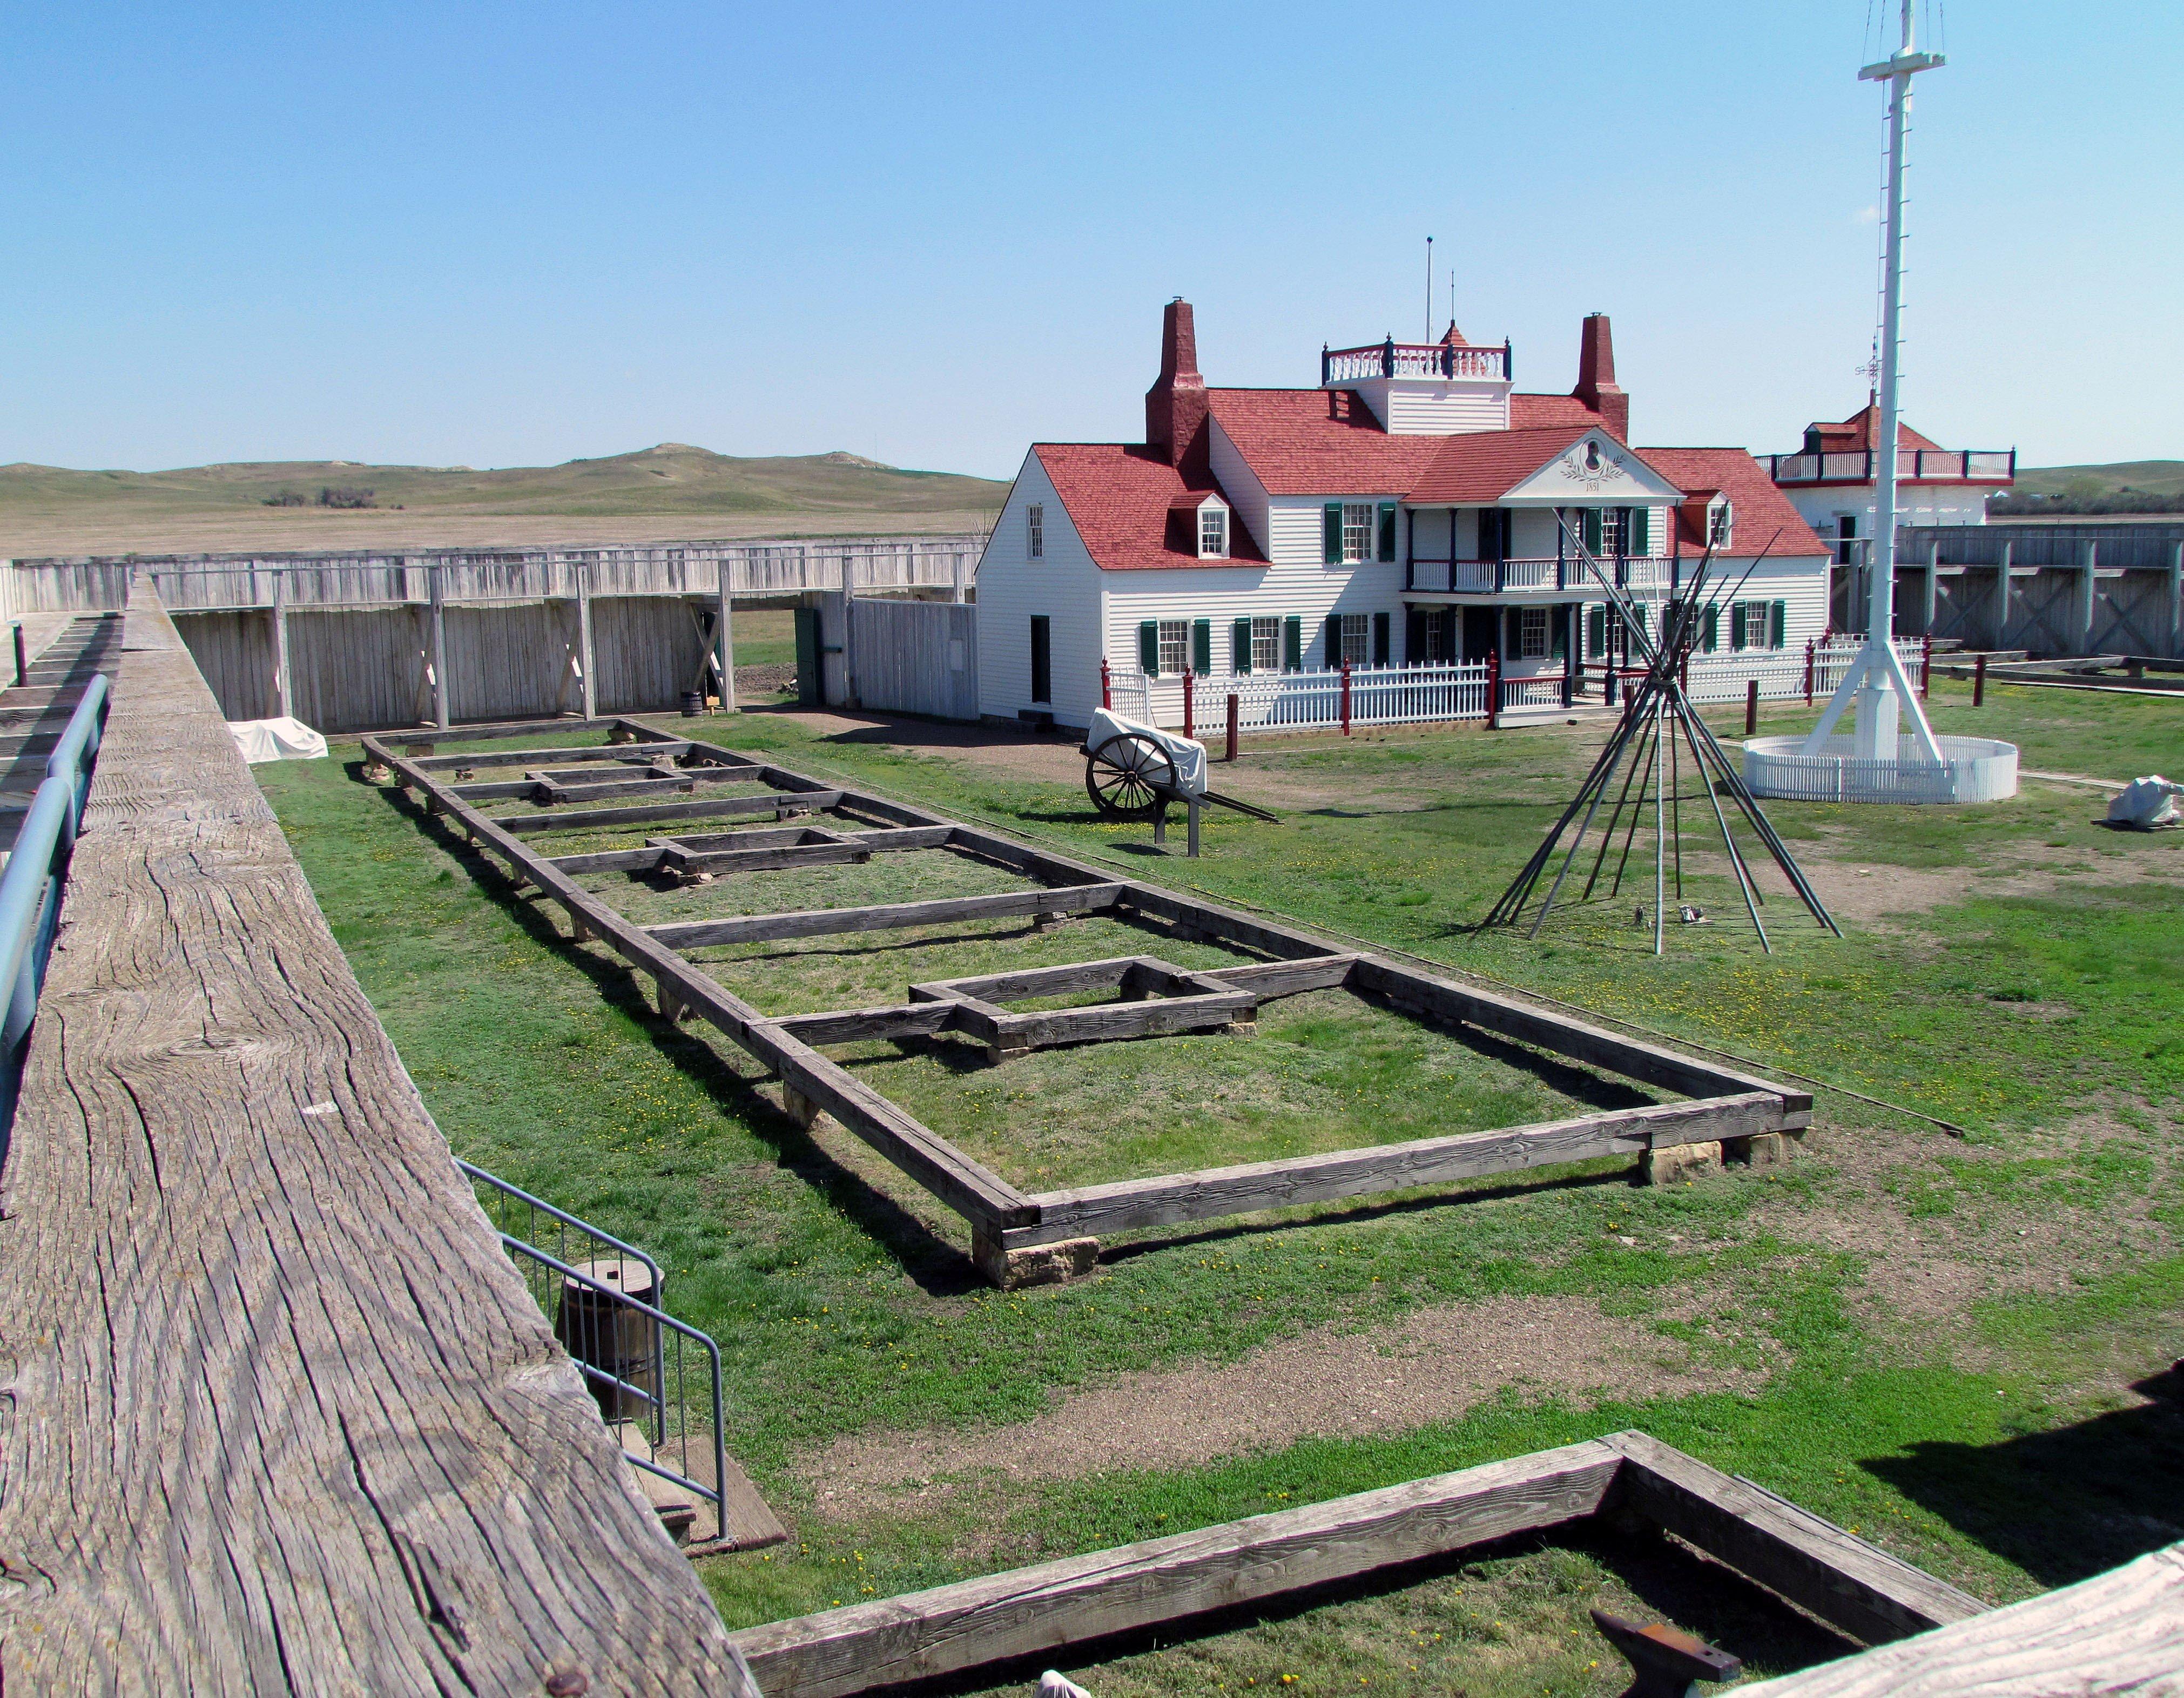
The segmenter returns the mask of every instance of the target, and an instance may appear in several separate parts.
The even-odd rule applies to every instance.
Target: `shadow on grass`
[[[2080,1581],[2184,1538],[2184,1364],[2140,1380],[2131,1388],[2149,1401],[2053,1430],[2022,1435],[1986,1446],[1930,1440],[1908,1445],[1908,1455],[1867,1461],[1864,1467],[1992,1551],[2054,1588]]]
[[[1270,1624],[1292,1622],[1313,1612],[1379,1599],[1479,1567],[1557,1548],[1591,1557],[1638,1599],[1645,1619],[1665,1621],[1696,1634],[1763,1673],[1789,1673],[1855,1653],[1862,1647],[1791,1607],[1741,1575],[1648,1528],[1626,1532],[1596,1517],[1546,1533],[1520,1535],[1453,1554],[1379,1569],[1368,1575],[1067,1645],[950,1676],[889,1686],[893,1698],[948,1698],[1036,1685],[1041,1670],[1059,1666],[1083,1676],[1103,1664]],[[1573,1590],[1568,1609],[1602,1664],[1613,1667],[1618,1656],[1585,1623],[1581,1597]],[[1494,1650],[1483,1644],[1482,1656],[1492,1667]]]
[[[563,935],[540,905],[527,899],[499,865],[439,816],[431,814],[401,786],[372,787],[465,869],[478,888],[504,910],[530,940],[588,977],[603,1001],[645,1027],[665,1055],[701,1088],[714,1106],[775,1149],[778,1163],[865,1232],[895,1259],[908,1278],[929,1296],[956,1296],[987,1286],[966,1254],[939,1235],[915,1214],[840,1164],[706,1042],[658,1015],[639,986],[637,971],[616,958],[574,943]],[[349,773],[363,782],[360,762]]]

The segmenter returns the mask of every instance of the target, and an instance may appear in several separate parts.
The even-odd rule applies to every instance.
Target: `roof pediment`
[[[1509,487],[1503,500],[1584,504],[1663,500],[1680,502],[1684,493],[1603,430],[1586,430],[1536,470]]]

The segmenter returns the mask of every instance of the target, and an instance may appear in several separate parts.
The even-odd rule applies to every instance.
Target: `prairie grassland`
[[[1791,1168],[1647,1191],[1616,1164],[1209,1224],[1115,1246],[1097,1278],[1039,1292],[993,1293],[967,1267],[960,1233],[848,1138],[795,1129],[739,1051],[654,1018],[628,974],[599,949],[574,947],[481,858],[394,794],[358,783],[355,751],[260,774],[341,942],[457,1151],[662,1255],[674,1309],[722,1342],[735,1452],[797,1532],[789,1547],[705,1565],[726,1617],[750,1623],[1363,1489],[1635,1425],[1758,1481],[1992,1600],[2066,1583],[2181,1535],[2184,1426],[2161,1374],[2184,1349],[2184,1197],[2176,1155],[2184,1092],[2184,833],[2125,837],[2101,828],[2097,792],[2031,780],[2017,801],[1976,811],[1777,806],[1774,817],[1849,921],[1839,942],[1769,900],[1774,954],[1762,953],[1716,864],[1688,866],[1717,924],[1677,933],[1660,960],[1604,899],[1526,940],[1472,928],[1568,793],[1600,733],[1592,727],[1268,742],[1215,781],[1284,814],[1279,827],[1217,816],[1198,863],[1149,856],[1143,832],[1095,821],[1080,794],[972,759],[808,729],[793,715],[708,722],[722,741],[1009,829],[1135,877],[1190,887],[1906,1105],[1968,1127],[1966,1139],[1825,1090],[1803,1156]],[[1282,1140],[1402,1135],[1443,1111],[1418,1082],[1476,1066],[1481,1114],[1538,1112],[1505,1064],[1301,999],[1264,1010],[1259,1036],[1152,1039],[962,1072],[916,1050],[856,1060],[914,1110],[1039,1182],[1117,1159],[1183,1166],[1253,1137],[1255,1114]],[[1087,1677],[1102,1695],[1262,1687],[1612,1693],[1628,1678],[1585,1627],[1585,1603],[1632,1600],[1769,1667],[1813,1661],[1827,1644],[1733,1589],[1664,1581],[1681,1558],[1582,1543],[1528,1547],[1113,1654]],[[1376,1428],[1366,1420],[1268,1448],[1241,1439],[1200,1466],[1026,1474],[1008,1461],[1017,1435],[1061,1439],[1125,1383],[1158,1421],[1190,1421],[1197,1389],[1301,1340],[1386,1339],[1390,1376],[1435,1371],[1399,1344],[1489,1304],[1641,1327],[1662,1367],[1657,1391],[1596,1391],[1510,1370],[1445,1420]],[[716,953],[711,970],[766,1007],[894,1000],[911,980],[1119,950],[1091,920],[1035,936],[1017,925]],[[2184,721],[2171,704],[1996,689],[1978,715],[1945,685],[1936,719],[2020,741],[2028,768],[2117,777],[2184,766]],[[844,869],[776,888],[783,907],[867,899]],[[940,1459],[891,1485],[849,1467],[846,1450]],[[716,884],[713,912],[750,903]]]

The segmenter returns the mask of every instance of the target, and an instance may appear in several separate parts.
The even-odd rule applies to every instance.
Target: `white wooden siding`
[[[977,598],[978,709],[980,715],[1014,720],[1025,707],[1050,707],[1060,725],[1085,727],[1100,704],[1099,668],[1101,657],[1101,579],[1167,576],[1166,572],[1104,574],[1095,566],[1035,453],[1027,455],[978,567]],[[1052,702],[1035,704],[1031,699],[1030,618],[1038,614],[1050,620]],[[1034,502],[1044,505],[1043,558],[1027,558],[1025,508]]]
[[[1359,393],[1390,434],[1457,434],[1508,428],[1508,384],[1476,381],[1426,383],[1379,379],[1347,386]]]
[[[1210,467],[1216,480],[1228,498],[1237,518],[1262,553],[1270,550],[1268,519],[1269,497],[1263,485],[1215,417],[1209,420]]]

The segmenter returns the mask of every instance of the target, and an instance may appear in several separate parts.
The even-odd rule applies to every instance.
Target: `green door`
[[[823,704],[822,654],[820,610],[815,608],[794,609],[794,629],[799,707],[815,710]]]

